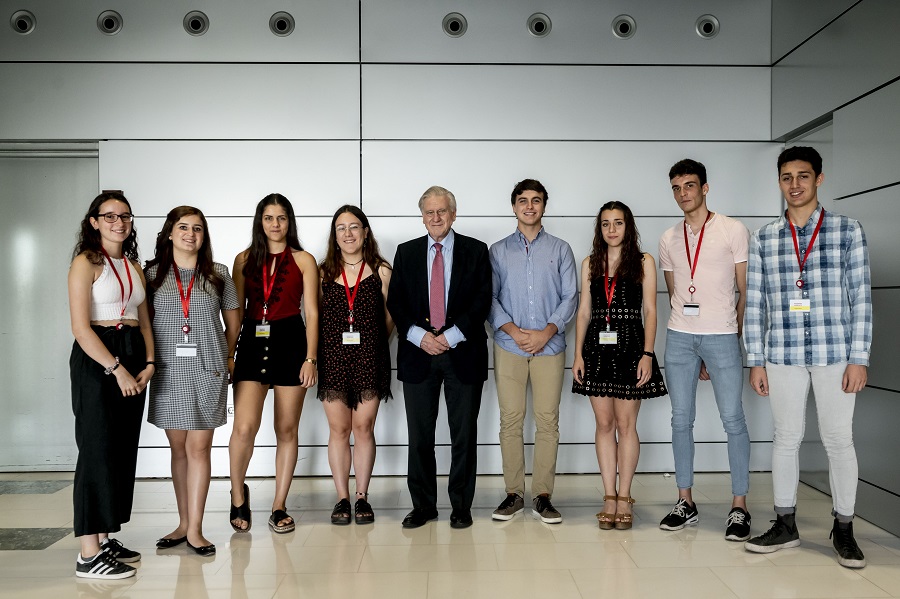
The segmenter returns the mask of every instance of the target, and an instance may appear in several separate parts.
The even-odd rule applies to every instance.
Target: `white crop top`
[[[145,300],[145,290],[140,277],[130,260],[124,259],[111,259],[122,281],[126,299],[130,288],[125,268],[125,264],[130,269],[133,286],[133,290],[126,306],[124,316],[121,314],[122,306],[122,288],[108,261],[104,260],[104,265],[102,273],[92,285],[91,296],[91,321],[113,321],[138,319],[138,306]]]

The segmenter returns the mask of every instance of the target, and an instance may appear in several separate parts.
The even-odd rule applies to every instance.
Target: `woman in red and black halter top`
[[[317,382],[316,358],[318,346],[318,272],[315,259],[299,245],[293,207],[281,194],[270,194],[257,204],[250,247],[236,257],[232,272],[243,315],[241,331],[234,359],[234,388],[235,417],[229,447],[231,483],[231,525],[236,532],[249,532],[252,523],[249,502],[249,488],[244,482],[260,424],[265,399],[270,388],[274,388],[274,426],[276,437],[276,487],[269,527],[278,534],[294,531],[294,519],[286,513],[286,501],[298,456],[298,426],[306,391]]]

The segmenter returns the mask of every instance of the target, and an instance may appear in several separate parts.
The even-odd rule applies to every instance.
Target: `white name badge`
[[[685,303],[683,309],[683,315],[688,316],[700,316],[700,305],[697,303]]]
[[[789,301],[789,312],[803,312],[807,313],[811,311],[810,299],[794,299]]]
[[[342,343],[345,345],[356,345],[360,344],[361,339],[360,332],[357,331],[353,332],[342,332]]]
[[[617,344],[617,331],[600,331],[598,338],[598,344],[606,344],[613,345]]]
[[[176,345],[176,357],[197,357],[197,344],[191,343],[180,343]]]
[[[255,336],[258,338],[266,338],[270,337],[271,325],[266,324],[262,325],[256,325],[255,330]]]

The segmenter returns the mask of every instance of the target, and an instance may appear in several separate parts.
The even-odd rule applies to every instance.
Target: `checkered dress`
[[[226,266],[215,262],[215,271],[225,282],[223,297],[219,298],[212,287],[205,285],[201,279],[196,280],[191,294],[188,324],[191,328],[188,342],[197,344],[197,357],[176,357],[176,344],[185,342],[182,327],[185,323],[178,289],[172,271],[168,274],[161,287],[153,292],[152,299],[155,313],[153,323],[155,350],[156,372],[151,382],[148,421],[160,428],[182,430],[203,430],[218,427],[226,423],[227,381],[227,346],[221,318],[221,311],[239,308],[235,287]],[[179,268],[183,288],[187,289],[194,270]],[[157,266],[153,266],[146,272],[148,281],[155,277]]]

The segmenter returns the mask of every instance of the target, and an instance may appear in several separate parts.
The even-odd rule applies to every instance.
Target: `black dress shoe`
[[[436,520],[438,517],[438,513],[436,509],[415,508],[403,519],[402,524],[403,528],[417,528],[422,526],[431,520]]]
[[[202,546],[197,547],[192,545],[188,540],[187,543],[187,547],[191,550],[198,555],[205,557],[215,555],[216,551],[215,545],[213,544]]]
[[[156,547],[160,549],[167,549],[175,547],[187,541],[187,537],[185,536],[178,538],[162,538],[158,539],[156,543]]]
[[[454,509],[451,514],[450,519],[450,526],[457,529],[466,528],[472,526],[473,522],[472,516],[470,510]]]

